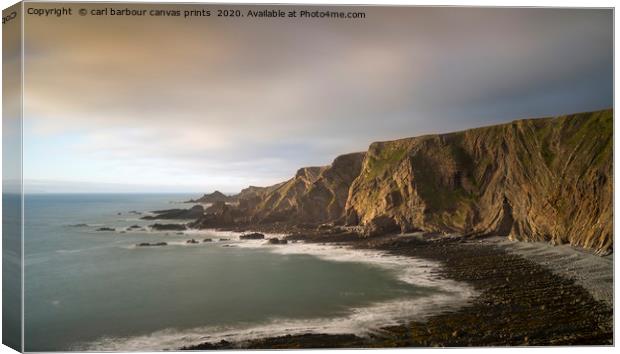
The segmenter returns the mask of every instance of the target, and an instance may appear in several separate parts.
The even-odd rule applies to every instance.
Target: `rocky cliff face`
[[[251,222],[261,223],[278,222],[298,222],[319,223],[336,220],[342,218],[350,186],[353,181],[359,174],[365,153],[353,153],[337,157],[330,166],[318,167],[308,167],[299,169],[293,178],[285,182],[265,188],[251,187],[243,190],[237,197],[239,201],[239,207],[251,216]]]
[[[613,192],[612,159],[613,114],[610,110],[554,118],[521,120],[506,124],[447,134],[433,135],[372,144],[364,160],[361,172],[351,186],[345,209],[348,224],[362,225],[369,235],[386,232],[419,230],[475,234],[489,234],[504,235],[517,240],[548,240],[556,244],[568,243],[605,253],[612,249],[612,202]]]
[[[232,202],[234,201],[234,197],[228,196],[219,191],[216,191],[210,194],[205,194],[201,197],[197,199],[192,199],[186,202],[187,203],[205,203],[228,202]]]
[[[330,166],[301,168],[292,179],[270,187],[249,187],[236,196],[239,205],[226,211],[225,223],[263,224],[277,222],[297,224],[343,223],[360,226],[367,236],[391,232],[427,231],[471,235],[499,235],[526,241],[549,241],[555,244],[569,244],[592,249],[601,254],[611,251],[613,243],[612,216],[613,178],[612,172],[613,118],[612,109],[552,118],[518,120],[511,123],[446,134],[432,135],[371,144],[368,152],[338,156]],[[205,218],[202,227],[214,227],[223,217]]]

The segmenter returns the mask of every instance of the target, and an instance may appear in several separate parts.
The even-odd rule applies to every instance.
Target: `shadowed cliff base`
[[[605,255],[613,251],[612,214],[613,176],[613,111],[609,109],[550,118],[524,119],[505,124],[445,134],[429,135],[371,144],[368,151],[338,156],[330,166],[300,168],[291,180],[267,187],[248,187],[233,197],[226,197],[232,204],[219,200],[189,227],[198,228],[261,228],[288,231],[297,227],[312,228],[325,224],[353,227],[361,237],[418,231],[474,236],[497,235],[523,241],[542,241],[557,245],[566,244],[592,250],[598,254]]]

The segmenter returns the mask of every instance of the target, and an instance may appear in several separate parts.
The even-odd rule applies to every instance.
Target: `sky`
[[[365,19],[264,19],[201,17],[188,18],[84,16],[58,17],[27,16],[25,22],[24,133],[24,178],[27,192],[210,192],[217,189],[231,194],[249,185],[270,185],[292,177],[299,167],[329,164],[339,154],[366,150],[370,142],[467,129],[529,117],[539,117],[608,108],[613,104],[613,11],[601,9],[537,9],[394,7],[341,8],[343,11],[365,11]],[[149,6],[138,4],[122,8],[197,9],[202,7],[180,4]],[[88,5],[87,9],[111,7],[98,3]],[[311,8],[284,6],[284,10]],[[202,6],[215,13],[217,6]],[[51,5],[28,4],[40,8]],[[244,13],[250,8],[237,6]]]

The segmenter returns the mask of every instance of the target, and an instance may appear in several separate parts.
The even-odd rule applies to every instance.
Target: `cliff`
[[[205,194],[201,197],[197,199],[192,199],[188,201],[185,202],[187,203],[206,203],[227,202],[231,202],[235,201],[235,197],[228,196],[219,191],[216,191],[210,194]]]
[[[430,135],[371,144],[367,152],[338,156],[330,166],[301,168],[290,180],[268,187],[248,187],[235,197],[240,204],[227,214],[235,216],[226,222],[241,224],[255,224],[282,223],[315,225],[329,222],[359,226],[363,235],[369,236],[391,232],[425,231],[469,235],[499,235],[525,241],[549,241],[555,244],[569,244],[595,250],[599,254],[611,252],[613,244],[612,217],[613,177],[612,172],[613,110],[605,110],[551,118],[525,119],[505,124],[445,134]],[[204,228],[216,223],[209,221],[201,224]]]
[[[287,222],[306,223],[319,223],[333,221],[342,218],[351,183],[360,173],[364,153],[352,153],[337,157],[331,165],[319,167],[307,167],[299,169],[294,177],[287,181],[270,187],[250,187],[242,191],[237,197],[241,209],[250,216],[250,221],[256,223]]]
[[[351,186],[345,210],[348,224],[362,225],[368,234],[396,231],[405,232],[415,230],[450,232],[465,234],[494,234],[527,241],[550,241],[555,244],[569,244],[593,249],[600,253],[611,251],[613,243],[612,216],[613,179],[612,175],[613,111],[606,110],[551,118],[521,120],[506,124],[447,134],[433,135],[372,144],[363,163],[362,171]]]

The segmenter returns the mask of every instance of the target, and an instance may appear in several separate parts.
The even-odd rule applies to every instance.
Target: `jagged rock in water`
[[[196,219],[202,216],[204,212],[204,208],[200,205],[196,205],[188,209],[177,209],[159,210],[152,212],[157,215],[151,216],[145,216],[140,219],[146,220],[169,219],[175,219],[179,220],[186,219]]]
[[[180,224],[161,224],[157,223],[149,226],[154,230],[163,231],[182,231],[187,229],[186,225]]]
[[[141,226],[137,225],[132,225],[128,227],[127,228],[128,231],[139,230],[143,230],[143,228]]]
[[[289,242],[285,239],[271,238],[270,237],[267,241],[268,244],[286,244]]]
[[[251,233],[247,234],[244,234],[240,236],[240,239],[248,239],[252,240],[263,239],[265,238],[265,235],[260,233]]]
[[[245,215],[236,207],[227,204],[223,202],[216,202],[204,211],[204,213],[197,220],[190,224],[190,227],[199,229],[212,228],[219,228],[228,226],[232,226],[239,222],[238,218]]]
[[[158,246],[167,246],[167,243],[165,242],[161,242],[153,243],[143,242],[145,243],[140,243],[136,245],[140,247]]]

